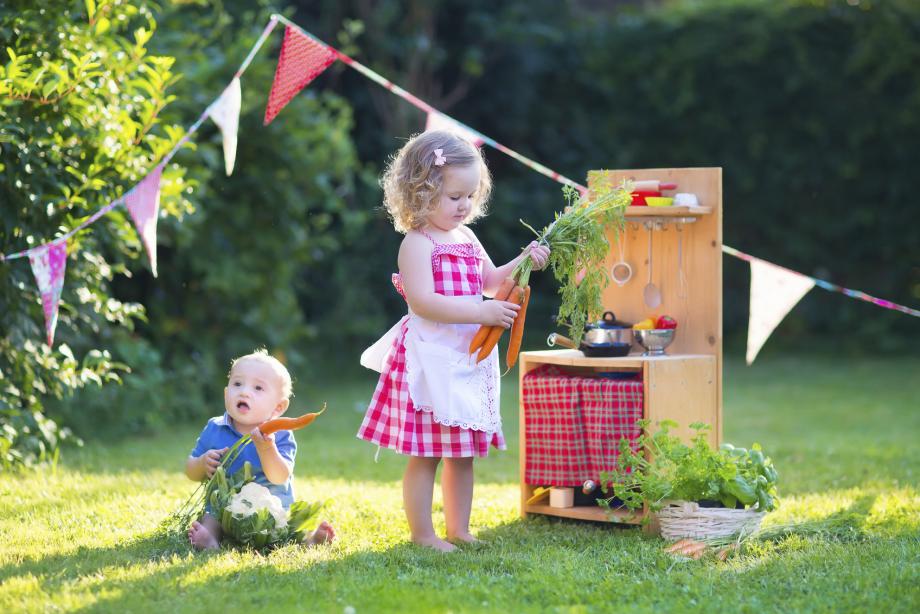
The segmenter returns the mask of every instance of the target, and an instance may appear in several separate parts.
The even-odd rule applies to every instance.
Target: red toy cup
[[[661,196],[661,191],[654,191],[639,190],[631,192],[632,198],[631,206],[647,206],[646,197],[650,196],[654,197]]]

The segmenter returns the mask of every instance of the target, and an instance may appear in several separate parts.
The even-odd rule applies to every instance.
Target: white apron
[[[415,314],[411,312],[395,324],[386,334],[361,354],[361,365],[382,373],[390,352],[404,322],[408,324],[404,342],[406,350],[406,377],[410,397],[416,410],[431,412],[434,421],[447,426],[456,426],[472,430],[495,432],[500,430],[501,420],[499,409],[499,374],[498,353],[496,348],[478,365],[475,357],[467,354],[469,343],[478,328],[479,324],[452,324],[432,322]],[[455,297],[460,299],[481,302],[482,296]]]

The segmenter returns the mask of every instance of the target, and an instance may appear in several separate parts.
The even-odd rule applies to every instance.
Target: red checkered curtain
[[[581,484],[577,476],[588,475],[588,470],[583,445],[585,438],[583,423],[580,417],[578,378],[566,375],[553,366],[543,366],[525,375],[523,389],[523,401],[525,413],[526,451],[525,479],[528,484],[566,486]]]
[[[336,52],[331,48],[308,37],[292,27],[287,26],[265,114],[264,125],[268,125],[296,94],[331,65],[337,58]]]
[[[619,441],[623,436],[634,442],[641,433],[637,423],[642,418],[643,400],[643,387],[640,380],[617,381],[569,375],[552,365],[546,365],[529,372],[523,379],[522,398],[525,415],[525,482],[532,485],[581,486],[586,479],[598,480],[600,472],[612,470],[618,455]]]
[[[619,454],[619,441],[624,437],[630,440],[633,450],[641,431],[637,424],[643,413],[643,384],[638,381],[616,381],[600,378],[579,378],[581,415],[584,425],[586,462],[590,479],[597,480],[602,471],[608,471],[612,469]]]

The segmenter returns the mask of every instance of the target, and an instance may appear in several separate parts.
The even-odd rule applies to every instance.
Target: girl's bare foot
[[[447,538],[448,541],[454,543],[460,542],[461,543],[481,543],[480,540],[468,532],[464,532],[453,535],[448,535]]]
[[[311,535],[305,539],[304,543],[310,546],[326,544],[332,543],[335,540],[336,534],[333,526],[324,520]]]
[[[198,550],[210,550],[219,548],[219,543],[213,534],[203,525],[197,521],[194,521],[189,529],[188,534],[190,543]]]
[[[456,550],[456,546],[436,536],[430,536],[432,537],[418,538],[413,538],[412,541],[417,545],[431,548],[443,552],[451,552]]]

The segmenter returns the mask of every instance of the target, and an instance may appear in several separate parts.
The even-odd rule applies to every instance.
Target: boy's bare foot
[[[203,525],[197,521],[194,521],[189,529],[188,534],[190,543],[198,550],[219,549],[219,543],[213,534]]]
[[[481,543],[480,540],[468,532],[465,532],[447,536],[447,541],[454,543]]]
[[[309,546],[327,544],[331,543],[335,540],[336,536],[335,530],[333,526],[324,520],[303,542]]]
[[[432,548],[439,551],[446,552],[451,552],[456,550],[456,546],[436,536],[424,538],[413,538],[412,541],[417,545]]]

